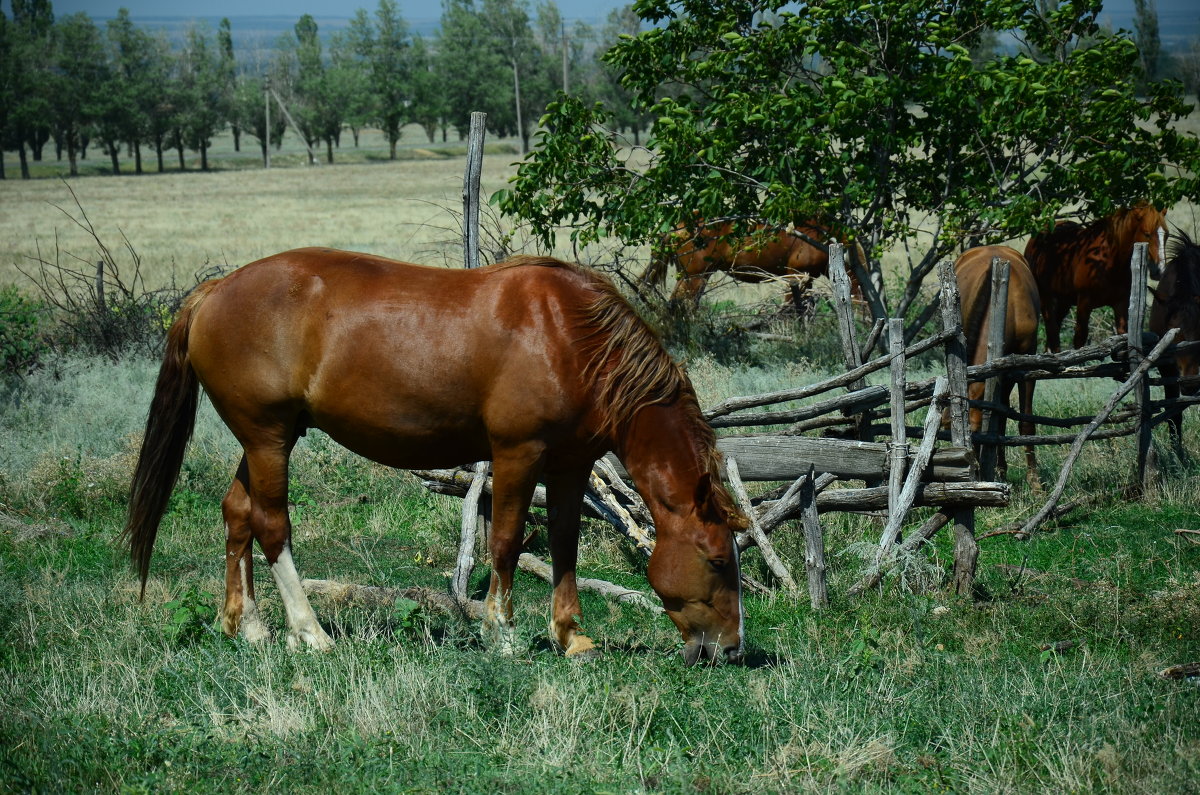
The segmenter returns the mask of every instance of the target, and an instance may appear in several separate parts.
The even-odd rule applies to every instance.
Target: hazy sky
[[[281,16],[296,18],[307,12],[317,17],[349,18],[358,7],[373,10],[379,0],[51,0],[57,16],[84,10],[97,19],[113,17],[122,6],[128,8],[134,20],[161,17]],[[1164,39],[1200,34],[1200,4],[1195,0],[1156,0]],[[556,0],[560,10],[567,20],[603,21],[611,10],[625,5],[630,0]],[[408,19],[438,19],[441,13],[441,3],[437,0],[399,0],[401,14]],[[1108,21],[1115,27],[1132,28],[1133,0],[1108,0],[1101,21]],[[7,11],[10,7],[8,0],[0,0],[0,6]]]

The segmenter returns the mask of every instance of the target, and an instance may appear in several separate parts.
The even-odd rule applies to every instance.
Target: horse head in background
[[[991,320],[991,262],[996,257],[1010,262],[1003,354],[1031,354],[1036,352],[1040,305],[1038,292],[1033,275],[1023,257],[1015,250],[1006,246],[982,246],[967,250],[957,260],[954,267],[960,296],[968,364],[981,364],[987,361],[987,333]],[[1031,416],[1035,381],[1023,379],[1015,383],[1009,378],[1001,382],[997,397],[1003,405],[1008,406],[1013,385],[1019,386],[1020,413]],[[1041,491],[1041,486],[1034,448],[1028,444],[1025,449],[1028,482],[1034,491]],[[968,399],[979,401],[984,397],[984,383],[972,382],[968,389]],[[970,411],[971,431],[981,430],[982,411],[973,407]],[[1037,432],[1033,420],[1021,420],[1019,424],[1020,434],[1028,436]],[[1004,479],[1005,462],[1001,446],[1000,452],[1001,479]],[[1000,434],[1004,433],[1005,418],[1001,415]]]
[[[1025,249],[1025,258],[1036,280],[1046,327],[1048,348],[1055,353],[1061,349],[1060,336],[1062,323],[1071,307],[1078,307],[1072,346],[1078,348],[1087,344],[1090,315],[1097,307],[1108,306],[1114,310],[1117,334],[1127,331],[1129,295],[1132,283],[1130,265],[1134,243],[1149,243],[1148,257],[1152,270],[1161,263],[1162,244],[1166,231],[1166,213],[1145,202],[1085,225],[1070,221],[1059,221],[1053,230],[1033,235]]]
[[[652,247],[651,263],[641,277],[642,284],[664,285],[670,265],[674,264],[680,276],[670,298],[672,303],[686,302],[694,307],[698,303],[707,281],[714,273],[724,272],[736,280],[749,283],[777,280],[786,280],[797,312],[801,311],[802,281],[829,274],[828,244],[836,239],[826,225],[813,221],[798,224],[789,229],[756,224],[746,235],[738,235],[732,222],[726,221],[710,225],[702,221],[695,223],[682,222]],[[861,245],[856,242],[847,256],[857,256],[859,263],[866,265],[866,255]],[[855,294],[861,292],[851,264],[847,259],[846,266]]]
[[[1154,297],[1149,316],[1149,329],[1161,337],[1168,329],[1179,328],[1182,340],[1192,341],[1200,340],[1200,247],[1185,233],[1179,231],[1173,236],[1169,249],[1169,257],[1157,286],[1152,293]],[[1178,375],[1195,377],[1200,369],[1200,354],[1193,350],[1179,353],[1173,362],[1165,363],[1162,368],[1163,376],[1170,377]],[[1177,414],[1168,421],[1172,439],[1178,449],[1182,450],[1181,415]],[[1179,384],[1165,384],[1166,399],[1178,397],[1181,391]],[[1189,394],[1195,394],[1199,389],[1194,383],[1187,390]]]

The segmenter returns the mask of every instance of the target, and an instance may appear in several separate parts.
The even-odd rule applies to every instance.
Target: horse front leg
[[[1090,315],[1093,309],[1092,305],[1081,300],[1077,306],[1076,319],[1076,324],[1073,337],[1073,348],[1079,349],[1087,345],[1089,335]],[[1118,317],[1118,324],[1121,322]]]
[[[492,573],[485,603],[482,633],[484,642],[504,655],[516,652],[512,597],[513,578],[521,550],[526,516],[536,484],[541,462],[542,449],[537,445],[528,449],[493,453],[492,529],[490,539],[490,552],[492,559]]]
[[[580,631],[581,609],[578,596],[576,570],[582,503],[590,467],[581,471],[573,469],[546,474],[549,521],[549,537],[553,569],[553,589],[550,634],[568,657],[589,658],[598,654],[594,642]]]

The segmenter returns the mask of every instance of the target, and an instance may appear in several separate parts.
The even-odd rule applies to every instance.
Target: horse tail
[[[965,308],[963,315],[963,331],[966,342],[966,352],[968,357],[973,356],[982,333],[983,322],[991,304],[992,281],[990,267],[981,280],[980,287],[971,304]]]
[[[141,586],[140,598],[144,598],[151,554],[162,518],[181,467],[186,447],[192,433],[198,401],[199,382],[188,357],[188,338],[195,310],[219,280],[210,280],[199,285],[186,300],[168,332],[165,353],[156,384],[137,464],[131,485],[129,514],[120,538],[128,546],[133,564],[140,576]]]
[[[644,286],[656,286],[661,288],[665,286],[671,254],[666,247],[667,239],[665,238],[651,245],[651,252],[650,263],[639,279],[640,284]]]

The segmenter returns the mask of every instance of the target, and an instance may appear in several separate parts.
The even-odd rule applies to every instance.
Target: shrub
[[[35,366],[49,347],[43,332],[46,311],[43,304],[29,299],[19,293],[14,286],[0,288],[0,370],[7,375],[22,375]]]

